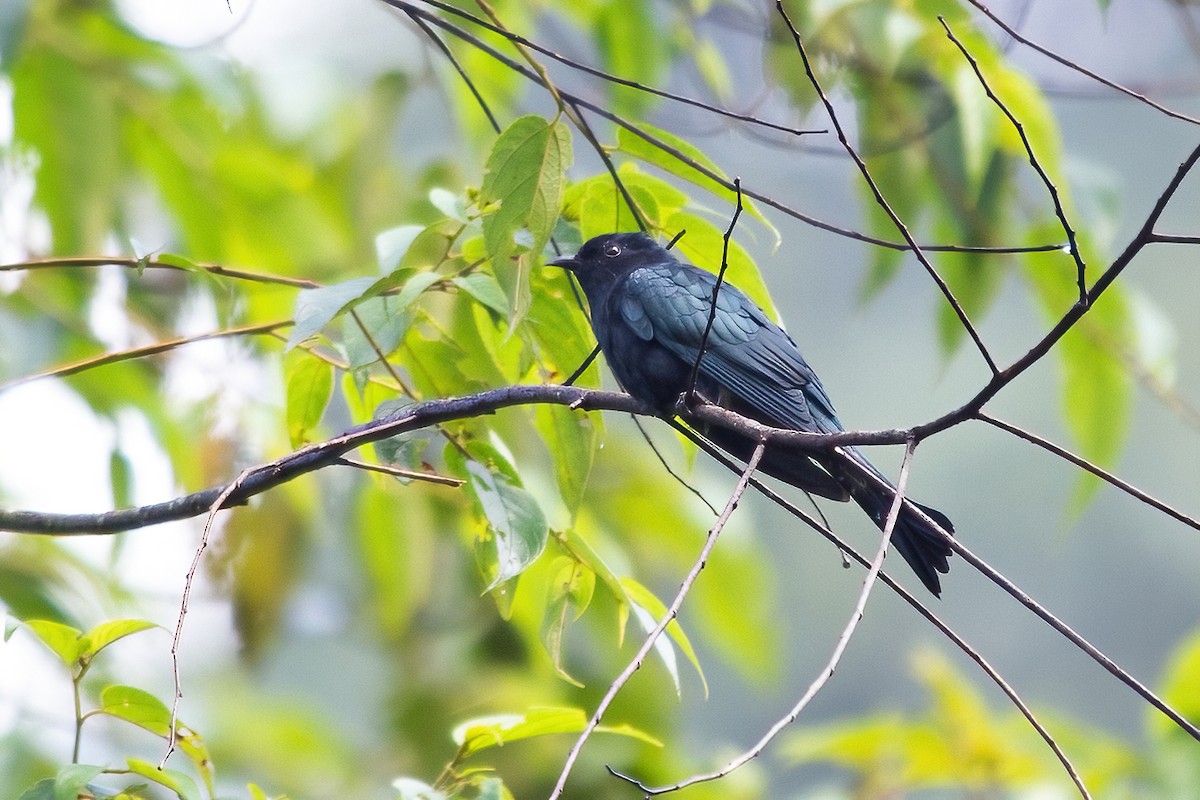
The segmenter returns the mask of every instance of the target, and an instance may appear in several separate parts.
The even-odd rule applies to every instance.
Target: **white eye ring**
[[[616,244],[610,244],[605,247],[604,254],[610,258],[615,257],[621,254],[622,250],[620,246]]]

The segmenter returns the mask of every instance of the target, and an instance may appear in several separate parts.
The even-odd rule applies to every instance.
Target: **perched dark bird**
[[[644,233],[613,233],[592,238],[573,256],[548,262],[573,272],[588,299],[595,334],[612,372],[627,392],[669,416],[688,387],[710,313],[716,276],[679,260]],[[767,318],[761,308],[736,288],[723,282],[718,295],[717,310],[697,374],[696,391],[700,398],[773,427],[830,434],[844,429],[821,383],[787,333]],[[767,447],[759,467],[764,472],[814,494],[839,501],[854,500],[882,530],[894,496],[894,486],[854,447],[841,447],[824,453]],[[944,539],[908,506],[901,509],[891,540],[928,590],[940,596],[939,573],[948,573],[951,550]],[[748,461],[757,442],[729,429],[710,426],[702,431],[709,439],[738,458]],[[949,520],[934,508],[918,507],[948,533],[954,531]]]

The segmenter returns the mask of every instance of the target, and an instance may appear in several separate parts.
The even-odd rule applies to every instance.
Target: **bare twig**
[[[738,504],[765,450],[766,442],[760,439],[722,513],[710,531],[696,561],[682,583],[678,592],[660,622],[647,637],[629,664],[609,687],[586,726],[569,752],[558,780],[548,800],[557,800],[561,795],[574,764],[590,735],[600,723],[608,707],[635,672],[640,669],[643,660],[671,622],[675,619],[684,600],[703,568],[716,541]]]
[[[907,227],[887,202],[864,162],[850,143],[835,111],[813,69],[799,32],[784,7],[782,0],[776,0],[776,9],[786,25],[792,37],[810,83],[820,99],[834,127],[840,142],[857,167],[873,196],[876,203],[890,219],[915,256],[933,280],[958,318],[962,326],[974,343],[993,375],[999,374],[999,369],[983,341],[966,313],[948,285],[925,255],[920,246],[916,243]]]
[[[773,724],[754,746],[734,758],[721,768],[711,773],[694,776],[669,786],[649,787],[610,768],[610,772],[634,784],[649,797],[679,790],[688,786],[722,778],[760,755],[774,738],[797,719],[802,711],[831,678],[864,614],[867,601],[880,573],[904,497],[913,452],[916,445],[915,440],[910,440],[905,450],[895,495],[887,516],[878,550],[869,568],[853,611],[835,646],[828,662],[799,700],[786,715]]]
[[[1153,108],[1170,117],[1194,124],[1200,124],[1200,120],[1165,107],[1141,94],[1106,78],[1032,41],[1007,24],[979,0],[968,0],[973,6],[990,19],[1010,37],[1052,60],[1097,82],[1135,99]]]
[[[1087,460],[1029,431],[980,411],[975,416],[980,420],[1050,452],[1078,467],[1092,474],[1146,504],[1162,512],[1193,529],[1200,530],[1200,521],[1178,510]]]
[[[68,267],[98,267],[112,265],[134,270],[147,269],[158,269],[187,272],[200,271],[214,275],[252,282],[288,286],[298,288],[318,288],[319,283],[306,279],[235,269],[215,264],[197,264],[193,266],[182,266],[177,263],[169,263],[156,259],[138,259],[122,257],[89,257],[54,257],[0,265],[0,272],[9,272]]]
[[[720,265],[712,292],[709,313],[701,339],[696,358],[692,365],[685,394],[687,405],[695,405],[695,388],[700,366],[704,356],[711,331],[717,315],[719,295],[728,266],[728,256],[730,239],[743,209],[740,178],[735,177],[733,182],[736,194],[735,210],[723,237],[722,255]]]
[[[209,332],[193,336],[183,337],[134,348],[104,354],[70,363],[41,372],[24,375],[0,384],[0,392],[40,379],[54,377],[64,377],[95,368],[164,353],[192,343],[223,338],[269,334],[279,329],[293,325],[293,321],[289,319]]]

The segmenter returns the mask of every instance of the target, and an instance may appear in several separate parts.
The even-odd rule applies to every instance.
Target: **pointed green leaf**
[[[332,396],[333,380],[333,366],[302,350],[294,350],[285,358],[286,398],[286,416],[289,439],[293,448],[297,448],[310,441],[310,436],[318,425]]]
[[[593,424],[591,415],[580,413],[562,406],[539,405],[535,413],[536,426],[554,461],[555,475],[560,495],[569,512],[574,516],[582,502],[599,442],[599,436]]]
[[[545,517],[532,495],[503,475],[492,471],[475,461],[469,461],[466,465],[470,490],[479,504],[488,523],[490,537],[487,541],[487,553],[495,559],[488,569],[489,590],[518,575],[538,558],[545,547],[549,531]]]
[[[535,707],[522,714],[499,714],[476,718],[463,723],[452,730],[452,738],[460,747],[460,757],[464,758],[485,749],[532,737],[582,731],[588,720],[582,709],[567,707]],[[597,732],[615,733],[660,746],[658,740],[631,726],[597,726]]]
[[[626,577],[621,579],[621,584],[629,596],[634,613],[648,634],[656,627],[667,612],[667,607],[648,589],[632,578]],[[671,641],[675,642],[693,666],[702,683],[706,698],[708,694],[708,686],[704,673],[694,649],[677,620],[672,620],[667,626],[666,631]],[[681,691],[674,653],[667,639],[660,636],[655,645],[656,650],[664,662],[673,679],[677,694]]]
[[[81,650],[80,655],[91,657],[98,653],[113,642],[130,635],[153,628],[159,627],[150,621],[136,619],[110,621],[100,624],[87,633],[81,642]]]

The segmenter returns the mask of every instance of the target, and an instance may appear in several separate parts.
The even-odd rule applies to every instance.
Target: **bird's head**
[[[674,257],[645,233],[637,232],[604,234],[593,238],[584,244],[574,256],[551,260],[546,264],[563,268],[575,273],[585,287],[590,278],[597,279],[603,276],[615,276],[627,272],[654,261],[673,261]]]

